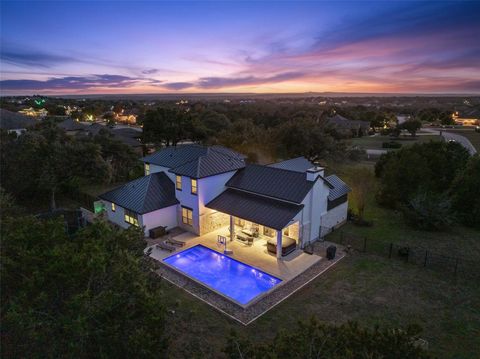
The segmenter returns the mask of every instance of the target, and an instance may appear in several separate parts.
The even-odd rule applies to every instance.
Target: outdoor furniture
[[[249,245],[253,245],[253,238],[254,237],[243,234],[237,234],[236,238],[240,241]]]
[[[186,244],[185,243],[181,241],[179,241],[173,238],[169,238],[165,241],[169,244],[171,244],[175,246],[182,247]]]
[[[286,256],[292,252],[296,249],[296,242],[294,239],[287,237],[283,237],[282,240],[282,256]],[[267,241],[267,249],[269,253],[276,254],[277,252],[277,240],[276,238],[272,238]]]
[[[166,234],[167,234],[166,228],[168,227],[160,226],[159,227],[153,228],[149,230],[149,234],[150,238],[154,239],[165,235]]]
[[[167,241],[165,241],[158,243],[156,246],[160,249],[165,250],[171,252],[175,251],[177,249],[176,247],[172,245],[167,243]]]
[[[331,246],[327,247],[326,254],[327,259],[329,260],[333,260],[335,258],[336,252],[336,246],[333,245],[329,245]]]

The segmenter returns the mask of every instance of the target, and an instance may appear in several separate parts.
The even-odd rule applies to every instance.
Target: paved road
[[[446,130],[441,130],[441,134],[443,138],[447,141],[453,140],[459,143],[467,149],[471,155],[473,155],[478,152],[475,148],[467,138],[461,135],[454,133],[447,132]],[[440,134],[440,130],[436,129],[427,129],[425,128],[424,130],[433,134],[438,135]]]

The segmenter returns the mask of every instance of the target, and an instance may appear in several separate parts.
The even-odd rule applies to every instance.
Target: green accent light
[[[102,212],[106,210],[105,209],[104,203],[100,202],[101,201],[98,201],[94,202],[94,213],[97,214]]]

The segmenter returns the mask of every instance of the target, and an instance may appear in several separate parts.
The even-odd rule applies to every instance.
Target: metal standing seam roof
[[[302,172],[304,173],[309,169],[315,166],[314,164],[304,157],[296,157],[298,158],[294,158],[287,160],[275,163],[268,165],[270,167],[283,169],[298,172]]]
[[[164,172],[158,172],[137,179],[115,189],[107,192],[98,197],[102,199],[114,203],[119,206],[127,209],[139,214],[143,214],[174,205],[179,203],[175,196],[175,189],[174,184]]]
[[[282,201],[240,191],[229,188],[222,193],[207,204],[206,207],[266,226],[278,230],[283,230],[295,216],[303,207],[303,205],[289,203]]]
[[[145,162],[170,168],[170,172],[180,175],[196,178],[201,178],[236,170],[245,167],[244,156],[221,146],[217,146],[207,147],[193,144],[166,148],[141,159]]]
[[[310,190],[314,186],[314,181],[307,181],[305,173],[298,172],[277,168],[252,164],[238,171],[226,184],[227,187],[233,188],[255,193],[296,203],[301,203]]]
[[[328,200],[332,201],[350,192],[351,188],[337,176],[335,175],[331,175],[326,177],[326,179],[333,187],[334,188],[330,188],[329,197],[328,195]]]

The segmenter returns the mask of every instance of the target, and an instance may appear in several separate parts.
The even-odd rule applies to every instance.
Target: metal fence
[[[430,249],[418,246],[413,246],[406,244],[393,243],[393,242],[379,245],[365,237],[341,231],[339,239],[333,241],[346,247],[347,249],[359,251],[365,253],[369,253],[383,256],[390,259],[395,259],[429,269],[450,274],[455,277],[460,276],[466,278],[480,278],[480,261],[476,261],[462,258],[458,256],[452,256],[440,253]]]

